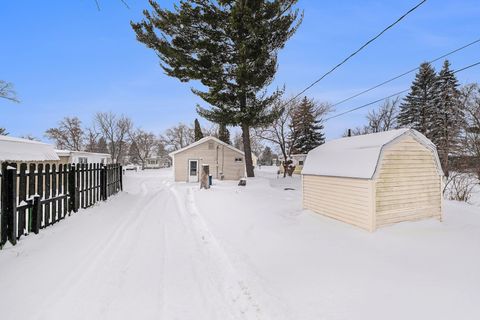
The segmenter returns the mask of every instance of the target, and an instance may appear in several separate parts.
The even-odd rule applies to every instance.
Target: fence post
[[[120,174],[120,191],[123,191],[123,167],[121,164],[119,168]]]
[[[107,179],[106,178],[106,166],[102,164],[102,166],[100,172],[100,197],[102,201],[103,201],[107,200],[106,183]]]
[[[72,211],[77,213],[77,208],[76,203],[77,203],[76,199],[77,195],[76,190],[76,185],[75,181],[76,177],[76,171],[75,164],[71,164],[69,169],[70,169],[68,173],[68,185],[69,203],[69,207],[68,211],[70,216]]]
[[[36,234],[40,233],[39,232],[41,219],[41,209],[40,196],[38,195],[34,195],[33,199],[32,218],[32,231]]]
[[[2,183],[1,206],[1,234],[0,247],[2,247],[8,239],[14,246],[17,241],[17,214],[16,209],[17,205],[16,201],[17,185],[17,170],[15,164],[2,163]]]

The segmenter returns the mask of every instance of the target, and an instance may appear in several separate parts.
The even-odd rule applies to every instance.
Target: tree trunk
[[[252,156],[251,148],[250,135],[250,128],[248,125],[244,124],[241,126],[242,130],[242,136],[244,148],[245,158],[245,162],[247,177],[254,177],[254,170]]]

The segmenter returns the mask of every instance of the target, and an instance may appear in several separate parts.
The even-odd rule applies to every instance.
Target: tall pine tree
[[[199,119],[195,119],[194,124],[194,138],[196,142],[204,137],[202,132],[200,124],[198,120]]]
[[[293,144],[291,154],[305,154],[325,142],[325,138],[322,131],[324,128],[321,119],[317,119],[317,111],[314,101],[304,97],[300,103],[293,109],[291,124],[292,133],[290,138]]]
[[[230,133],[226,126],[227,125],[221,124],[219,125],[218,134],[218,139],[228,144],[231,144],[230,137]]]
[[[434,101],[434,107],[431,111],[429,125],[429,137],[436,146],[438,151],[444,173],[448,176],[449,170],[449,161],[448,156],[455,151],[458,144],[464,117],[462,109],[460,106],[460,94],[458,81],[454,73],[450,68],[449,60],[445,60],[436,82],[436,87]]]
[[[399,126],[412,128],[420,132],[430,138],[430,119],[432,111],[435,109],[436,89],[437,87],[436,83],[437,79],[435,71],[429,63],[422,63],[417,74],[413,82],[409,93],[400,106],[400,111],[398,117],[398,122]]]
[[[149,0],[153,12],[144,11],[145,19],[138,23],[131,23],[139,41],[155,51],[162,62],[161,66],[168,75],[177,78],[181,81],[199,80],[208,90],[191,89],[212,107],[208,109],[197,106],[198,114],[215,123],[241,127],[243,144],[245,149],[245,164],[248,178],[254,176],[251,152],[250,129],[267,124],[279,114],[270,108],[272,102],[279,94],[265,95],[265,90],[272,82],[278,66],[277,56],[279,51],[296,31],[301,21],[298,10],[292,9],[298,0],[180,0],[180,4],[175,6],[173,10],[162,9],[156,1]]]

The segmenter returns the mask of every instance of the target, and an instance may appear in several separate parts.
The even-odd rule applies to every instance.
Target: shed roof
[[[207,136],[181,149],[174,151],[168,154],[172,157],[176,154],[183,152],[189,149],[202,144],[208,141],[214,141],[231,149],[243,155],[244,155],[244,152],[222,141],[215,137],[211,136]]]
[[[377,169],[383,148],[390,143],[405,135],[409,135],[426,147],[434,152],[435,157],[438,169],[441,173],[441,168],[439,163],[435,145],[423,135],[417,131],[412,129],[398,129],[383,132],[342,138],[330,141],[310,151],[307,156],[302,172],[303,174],[355,178],[372,179]]]
[[[0,161],[57,161],[59,158],[52,145],[36,141],[31,140],[0,135]]]

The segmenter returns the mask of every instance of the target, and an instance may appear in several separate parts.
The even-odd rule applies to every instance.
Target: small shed
[[[343,138],[327,142],[309,152],[302,172],[303,204],[304,208],[359,227],[372,232],[380,227],[400,222],[429,218],[442,219],[442,204],[443,174],[435,145],[422,134],[412,129],[399,129],[385,132]]]
[[[58,163],[60,159],[56,153],[52,145],[36,141],[8,136],[0,135],[0,162],[16,162],[37,163],[41,163],[45,162],[50,163]]]
[[[237,180],[245,176],[244,152],[212,136],[207,136],[183,148],[169,154],[173,161],[174,181],[195,182],[199,182],[199,176],[200,166],[204,164],[209,165],[210,174],[216,179]]]

